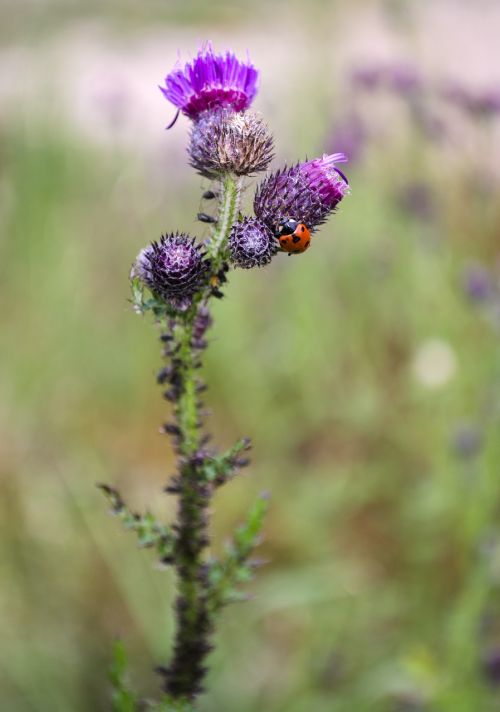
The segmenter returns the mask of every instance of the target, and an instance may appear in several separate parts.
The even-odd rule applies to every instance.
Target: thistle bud
[[[231,260],[237,266],[247,269],[257,266],[261,267],[269,263],[278,250],[278,243],[267,226],[259,220],[254,218],[245,218],[240,222],[235,224],[232,230],[229,240],[229,247]]]
[[[194,239],[183,233],[177,233],[162,236],[159,242],[154,242],[140,252],[132,269],[132,275],[139,277],[142,281],[152,292],[171,304],[176,309],[185,310],[189,305],[194,294],[200,287],[207,273],[208,267],[199,245],[196,245]]]
[[[212,179],[229,172],[239,176],[252,174],[266,169],[273,157],[273,139],[264,121],[256,114],[252,112],[237,113],[227,110],[213,112],[208,112],[192,125],[188,151],[191,165],[202,175]]]
[[[335,209],[349,189],[348,182],[344,175],[334,164],[347,160],[343,154],[333,154],[294,165],[289,168],[285,168],[267,177],[258,188],[254,201],[254,210],[257,217],[265,223],[274,234],[279,230],[279,226],[285,221],[291,219],[305,223],[311,231],[324,222]]]

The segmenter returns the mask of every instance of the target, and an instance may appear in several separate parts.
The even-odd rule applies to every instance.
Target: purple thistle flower
[[[183,66],[179,63],[165,78],[165,87],[159,87],[165,97],[187,116],[195,121],[204,111],[226,108],[236,111],[243,111],[249,107],[257,92],[258,71],[249,60],[245,62],[238,59],[233,53],[228,51],[224,54],[215,54],[211,44],[207,43],[198,53],[194,59]]]
[[[265,223],[275,235],[284,220],[291,219],[304,223],[312,231],[326,221],[329,214],[333,212],[349,189],[347,178],[334,164],[348,160],[341,152],[297,164],[289,168],[285,168],[267,177],[258,187],[254,201],[254,210],[257,217]]]
[[[208,269],[207,263],[203,258],[203,254],[199,245],[195,244],[194,238],[182,233],[163,235],[159,242],[154,242],[140,252],[132,269],[132,276],[140,278],[151,291],[170,303],[175,308],[183,310],[189,307],[193,295],[201,285]]]
[[[234,225],[229,240],[229,246],[231,261],[237,266],[247,269],[257,266],[261,267],[269,263],[278,250],[278,243],[273,234],[266,225],[259,220],[254,218],[244,218],[242,221]]]

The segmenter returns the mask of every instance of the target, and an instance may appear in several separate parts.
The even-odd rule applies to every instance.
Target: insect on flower
[[[307,250],[310,246],[311,234],[305,223],[292,219],[288,219],[280,224],[279,229],[275,236],[278,240],[282,250],[289,253],[289,257],[292,253],[298,254]]]

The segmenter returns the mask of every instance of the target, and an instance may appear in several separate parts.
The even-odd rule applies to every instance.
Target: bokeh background
[[[224,611],[202,712],[412,712],[428,710],[489,712],[500,709],[500,124],[499,3],[485,0],[255,2],[127,0],[4,0],[0,4],[0,270],[1,274],[0,525],[1,608],[0,709],[12,712],[86,712],[110,709],[107,669],[113,640],[120,635],[129,651],[132,685],[148,697],[159,687],[152,666],[165,660],[172,637],[173,574],[155,569],[151,559],[109,514],[95,482],[116,483],[132,507],[171,517],[173,502],[160,492],[175,463],[167,441],[157,433],[167,408],[154,381],[160,361],[156,329],[130,311],[127,275],[136,252],[160,232],[180,228],[203,237],[205,227],[195,221],[202,189],[209,187],[185,165],[186,119],[164,132],[174,113],[156,88],[178,57],[189,58],[204,40],[249,54],[262,73],[257,105],[275,132],[278,163],[340,150],[348,152],[352,194],[302,257],[278,257],[267,269],[234,273],[225,299],[217,303],[207,366],[212,429],[222,446],[245,434],[254,439],[254,466],[217,496],[212,547],[216,551],[260,490],[272,491],[272,503],[261,554],[270,560],[251,587],[254,599]]]

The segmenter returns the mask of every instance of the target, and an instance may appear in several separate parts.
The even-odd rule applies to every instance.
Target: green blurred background
[[[247,50],[262,73],[257,105],[276,134],[277,163],[335,150],[349,151],[352,194],[302,257],[278,257],[267,269],[233,273],[226,299],[217,302],[206,366],[212,429],[223,446],[246,434],[254,439],[253,468],[217,495],[212,546],[216,551],[259,491],[271,490],[272,502],[261,553],[270,561],[252,585],[254,600],[225,610],[201,712],[341,712],[492,711],[500,709],[500,291],[499,112],[481,104],[481,92],[500,91],[498,56],[500,8],[497,2],[298,1],[294,2],[121,1],[0,2],[0,285],[2,312],[0,364],[0,528],[1,606],[0,709],[10,712],[87,712],[111,708],[106,674],[113,639],[120,635],[128,647],[133,685],[148,697],[159,688],[152,666],[166,660],[172,637],[173,574],[155,569],[150,558],[110,515],[95,482],[116,483],[132,507],[171,517],[173,502],[160,491],[175,464],[167,442],[157,431],[167,408],[154,381],[160,358],[156,329],[130,311],[127,275],[136,252],[163,231],[183,228],[203,238],[205,227],[195,221],[205,183],[185,166],[186,119],[164,132],[174,113],[156,88],[181,52],[185,59],[208,37],[218,49]],[[456,83],[476,98],[467,108]],[[369,76],[380,66],[382,81]]]

